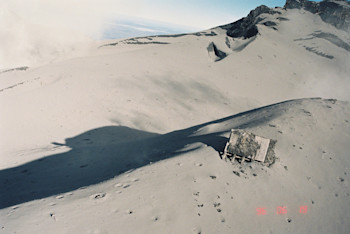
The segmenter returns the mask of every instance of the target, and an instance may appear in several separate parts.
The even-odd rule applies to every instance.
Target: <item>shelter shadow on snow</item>
[[[172,132],[162,135],[121,126],[109,126],[91,130],[71,138],[67,138],[65,144],[53,143],[58,146],[63,145],[70,147],[71,151],[52,155],[12,168],[5,169],[0,171],[0,182],[1,188],[0,209],[30,201],[68,192],[79,188],[103,182],[131,169],[137,168],[187,152],[195,150],[198,145],[186,146],[193,143],[204,143],[219,152],[223,151],[227,138],[221,135],[227,131],[196,135],[196,133],[207,126],[229,121],[231,127],[240,128],[246,128],[261,124],[274,118],[275,114],[258,113],[262,108],[181,130]],[[219,154],[215,155],[219,158]]]

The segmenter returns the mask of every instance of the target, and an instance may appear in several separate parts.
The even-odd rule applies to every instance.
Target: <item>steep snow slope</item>
[[[70,152],[54,155],[14,168],[7,169],[0,172],[1,182],[5,189],[2,207],[34,199],[41,199],[1,209],[3,231],[21,233],[180,233],[282,233],[346,233],[349,228],[349,201],[350,159],[348,153],[350,138],[350,103],[331,100],[307,99],[286,102],[261,108],[200,125],[162,135],[114,127],[98,129],[67,140],[66,144],[72,148]],[[269,168],[256,163],[232,164],[221,160],[217,150],[222,149],[231,128],[239,128],[277,140],[276,149],[277,162]],[[279,206],[285,207],[286,214],[276,214]],[[264,208],[267,215],[257,215],[258,208]],[[91,186],[87,183],[97,183],[100,178],[102,183]],[[157,163],[138,168],[151,162]],[[122,173],[133,168],[137,170]],[[91,143],[84,141],[88,137]]]

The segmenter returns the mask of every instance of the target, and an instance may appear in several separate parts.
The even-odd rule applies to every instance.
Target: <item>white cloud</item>
[[[134,0],[132,1],[120,0],[12,0],[2,0],[0,3],[0,68],[7,68],[19,66],[34,66],[54,60],[62,56],[81,54],[88,48],[92,39],[100,39],[110,20],[119,15],[125,15],[162,21],[183,25],[192,26],[204,29],[226,23],[223,19],[227,19],[227,23],[233,20],[229,20],[230,16],[219,15],[194,8],[185,7],[180,4],[171,4],[165,1],[149,0]]]
[[[91,9],[92,5],[87,5],[83,10],[81,1],[74,0],[69,3],[66,1],[54,1],[32,0],[25,1],[12,0],[0,3],[0,68],[9,68],[19,66],[33,66],[43,64],[59,58],[63,56],[75,56],[84,53],[90,46],[92,42],[91,37],[97,38],[102,34],[104,17],[101,11],[92,12],[87,10]]]

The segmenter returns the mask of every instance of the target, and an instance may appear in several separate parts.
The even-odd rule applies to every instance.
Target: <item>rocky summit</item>
[[[285,10],[292,9],[303,9],[310,12],[314,14],[318,14],[324,22],[328,23],[341,30],[350,31],[350,3],[346,0],[325,0],[321,2],[317,2],[305,0],[287,0],[284,8]],[[245,17],[233,23],[221,26],[221,28],[227,30],[227,36],[235,38],[241,37],[245,39],[250,38],[256,36],[259,32],[257,25],[261,23],[265,19],[260,15],[265,14],[281,14],[281,12],[277,10],[268,7],[263,4],[250,12],[247,17]],[[264,22],[264,26],[272,27],[277,24],[273,22]]]
[[[264,5],[262,5],[251,11],[250,12],[247,17],[245,17],[233,23],[226,25],[222,26],[222,28],[227,30],[227,35],[234,38],[239,37],[244,37],[245,39],[250,38],[258,34],[258,29],[256,25],[261,21],[263,20],[263,18],[258,16],[265,13],[268,14],[280,14],[280,12],[274,10]]]

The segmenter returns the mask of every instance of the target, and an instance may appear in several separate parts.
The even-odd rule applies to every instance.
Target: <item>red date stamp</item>
[[[308,212],[308,208],[305,204],[304,206],[300,206],[299,209],[299,213],[304,214],[306,214]]]
[[[267,214],[266,209],[265,207],[260,207],[256,209],[257,215],[266,215]]]
[[[288,209],[287,206],[277,206],[275,211],[277,215],[284,215],[288,213]],[[263,215],[267,215],[268,213],[268,211],[266,207],[260,207],[256,208],[256,215],[260,215],[259,216]],[[308,206],[304,205],[300,206],[299,207],[299,213],[302,214],[307,214],[308,212]]]
[[[278,206],[276,210],[276,214],[281,215],[283,214],[287,214],[287,207],[285,206]]]

